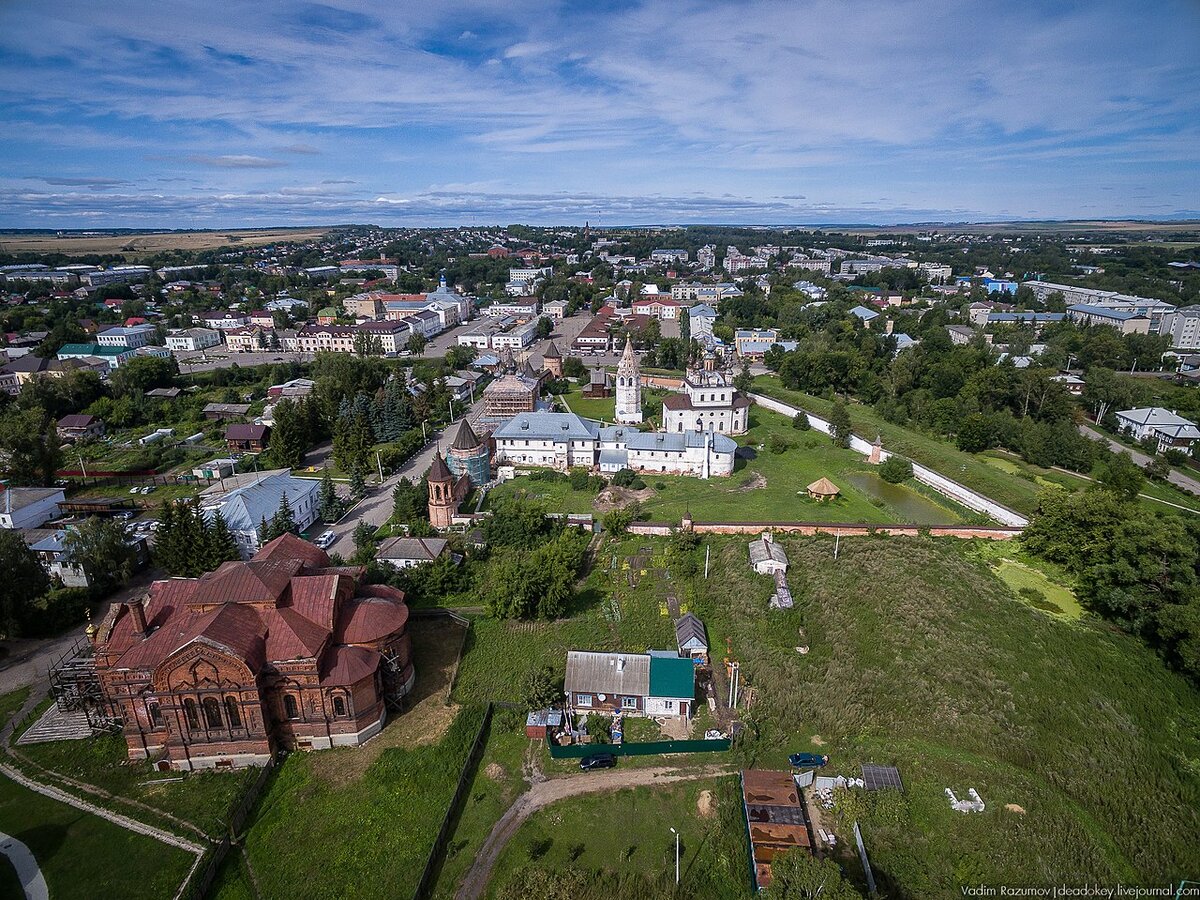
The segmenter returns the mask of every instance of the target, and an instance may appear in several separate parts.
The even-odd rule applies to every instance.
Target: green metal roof
[[[652,656],[650,660],[650,673],[649,696],[658,698],[689,699],[693,698],[695,690],[694,673],[694,664],[691,658]]]
[[[131,348],[125,347],[104,346],[96,344],[69,343],[62,346],[58,352],[58,356],[69,355],[84,355],[102,357],[123,355],[131,352]]]

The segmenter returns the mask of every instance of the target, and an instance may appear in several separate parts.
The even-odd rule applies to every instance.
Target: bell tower
[[[449,528],[452,523],[452,518],[456,511],[457,503],[454,497],[454,479],[439,450],[435,455],[428,474],[428,489],[429,493],[428,508],[430,523],[436,529]]]
[[[619,424],[640,424],[643,420],[641,398],[640,369],[638,361],[633,349],[631,340],[627,337],[625,348],[617,369],[616,384],[616,402],[615,417]]]

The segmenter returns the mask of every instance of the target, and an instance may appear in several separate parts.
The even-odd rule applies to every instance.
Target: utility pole
[[[709,574],[709,563],[710,559],[711,545],[706,545],[706,554],[705,569],[704,578],[707,579]]]
[[[1130,373],[1130,375],[1134,373],[1136,368],[1137,358],[1135,357],[1131,366]]]
[[[838,557],[839,548],[840,540],[840,530],[835,530],[835,541],[834,560],[836,561]]]
[[[82,473],[85,481],[87,477],[86,467],[82,458],[81,453],[78,456]]]
[[[380,485],[382,485],[384,481],[381,464],[380,451],[376,449],[377,464],[378,472],[380,480]]]
[[[678,887],[680,879],[680,837],[679,832],[671,826],[670,831],[675,837],[675,883]]]

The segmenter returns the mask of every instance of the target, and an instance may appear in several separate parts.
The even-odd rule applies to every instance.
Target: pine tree
[[[353,496],[360,498],[365,495],[366,489],[365,479],[362,473],[362,469],[357,467],[351,472],[350,489]]]
[[[337,495],[331,474],[327,468],[322,478],[319,495],[319,504],[318,508],[319,514],[324,522],[329,523],[337,521],[341,514],[341,503]]]
[[[273,538],[289,533],[298,535],[299,531],[286,492],[284,492],[281,499],[279,508],[271,522],[271,529],[273,533]]]
[[[265,545],[275,538],[277,535],[273,533],[273,525],[268,521],[264,515],[261,520],[258,532],[260,545]]]
[[[180,567],[178,520],[175,504],[164,501],[161,508],[158,531],[154,548],[154,555],[157,562],[170,574],[178,574]]]
[[[237,544],[222,513],[218,509],[209,523],[206,536],[207,552],[206,568],[213,571],[224,562],[239,560],[241,555]]]

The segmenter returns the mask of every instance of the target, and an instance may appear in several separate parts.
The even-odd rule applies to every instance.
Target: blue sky
[[[1200,2],[805,2],[648,2],[532,3],[504,0],[465,3],[95,2],[6,0],[0,7],[0,227],[210,227],[347,222],[406,224],[734,222],[759,223],[879,223],[1020,218],[1200,217]]]

